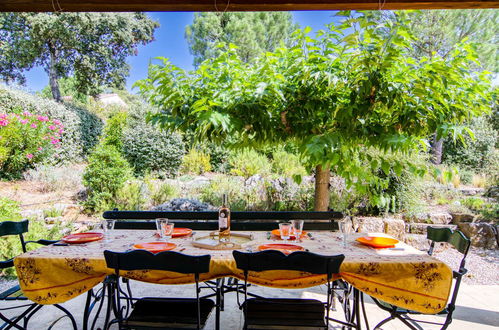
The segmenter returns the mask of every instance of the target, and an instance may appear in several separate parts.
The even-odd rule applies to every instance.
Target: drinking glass
[[[164,236],[166,241],[170,240],[172,237],[174,230],[174,223],[168,223],[163,226],[163,228]]]
[[[165,227],[168,223],[168,219],[166,218],[159,218],[157,219],[156,220],[156,226],[159,236],[163,241],[165,237]]]
[[[293,220],[292,219],[291,224],[292,222],[293,232],[296,239],[296,242],[301,242],[301,237],[303,229],[304,221],[305,220]]]
[[[339,221],[339,227],[340,231],[342,234],[342,239],[343,247],[346,247],[347,245],[347,236],[350,232],[351,228],[351,223],[349,218],[342,219],[344,220]]]
[[[279,225],[281,239],[282,238],[285,242],[290,238],[292,227],[291,223],[280,223]]]
[[[111,237],[113,229],[114,229],[115,221],[115,220],[108,219],[104,219],[101,224],[101,226],[103,230],[104,237],[106,241],[111,241]]]

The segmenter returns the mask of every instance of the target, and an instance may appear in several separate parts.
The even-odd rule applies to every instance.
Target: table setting
[[[201,275],[202,281],[225,277],[243,278],[231,255],[234,249],[249,252],[255,252],[270,249],[288,254],[298,251],[306,251],[326,255],[345,254],[345,259],[336,278],[341,278],[361,291],[399,306],[419,311],[436,313],[445,306],[451,285],[452,272],[444,263],[406,244],[386,235],[378,233],[355,233],[323,231],[303,231],[303,221],[286,222],[280,224],[272,231],[231,232],[228,243],[238,236],[246,239],[227,249],[195,246],[198,239],[205,236],[217,243],[217,231],[193,231],[188,228],[175,228],[174,221],[156,221],[157,230],[113,230],[114,220],[103,222],[102,230],[65,236],[59,243],[28,252],[16,258],[15,263],[22,289],[28,298],[41,304],[61,303],[88,291],[103,281],[106,276],[112,274],[113,270],[106,267],[103,250],[126,251],[133,249],[146,249],[153,253],[164,251],[174,251],[190,255],[211,255],[210,271]],[[295,271],[284,271],[274,270],[249,274],[248,281],[258,285],[280,288],[305,288],[326,283],[324,276]],[[182,284],[193,283],[193,276],[163,271],[130,271],[122,276],[129,278],[156,284]]]

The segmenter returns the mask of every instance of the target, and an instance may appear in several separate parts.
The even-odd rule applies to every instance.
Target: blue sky
[[[140,46],[138,56],[128,57],[128,62],[131,66],[130,75],[127,80],[127,88],[130,90],[134,82],[147,76],[147,68],[150,61],[154,58],[159,56],[168,58],[177,66],[187,70],[192,69],[193,58],[189,51],[187,43],[184,37],[185,27],[192,23],[194,14],[190,12],[154,12],[148,14],[153,18],[160,22],[160,26],[156,31],[154,41],[144,46]],[[319,30],[332,21],[335,12],[329,11],[304,11],[302,12],[293,12],[294,20],[302,27],[308,26],[312,27],[314,31]],[[27,83],[26,89],[30,91],[38,91],[44,88],[48,83],[48,76],[42,68],[35,68],[26,73]]]

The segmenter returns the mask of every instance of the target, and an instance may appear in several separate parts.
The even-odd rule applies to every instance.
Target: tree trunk
[[[442,159],[443,143],[443,139],[438,139],[437,141],[437,134],[435,133],[432,144],[431,150],[432,158],[431,160],[433,164],[437,165],[441,164]]]
[[[329,190],[330,170],[329,166],[323,169],[321,165],[316,166],[315,181],[315,196],[314,211],[328,211],[329,207]]]
[[[53,47],[49,45],[50,53],[49,79],[49,83],[52,93],[53,97],[56,101],[60,103],[62,101],[61,96],[60,89],[59,89],[57,73],[56,68],[56,51]]]

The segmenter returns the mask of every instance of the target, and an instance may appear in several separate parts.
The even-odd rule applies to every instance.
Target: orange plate
[[[395,239],[386,237],[366,236],[364,237],[357,238],[357,241],[363,244],[371,246],[377,248],[390,248],[395,247],[393,246],[399,242],[399,241]]]
[[[289,254],[296,251],[303,251],[304,249],[302,246],[290,244],[263,244],[258,247],[259,251],[268,250],[277,250],[282,252],[286,254]]]
[[[174,228],[174,230],[172,236],[174,238],[178,237],[187,236],[191,234],[192,233],[192,229],[186,228]]]
[[[150,242],[148,243],[140,243],[133,245],[132,249],[138,249],[150,251],[150,252],[155,253],[171,250],[175,249],[177,246],[176,244],[168,242]]]
[[[271,234],[277,237],[280,238],[280,231],[279,229],[276,229],[272,230]],[[306,231],[302,231],[301,238],[303,238],[307,236],[307,232]],[[290,239],[294,240],[295,239],[297,238],[293,235],[290,235]]]
[[[63,237],[61,240],[66,243],[71,244],[81,244],[94,241],[100,240],[105,236],[101,233],[95,232],[86,232],[84,233],[77,233],[68,235]]]

